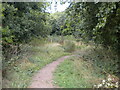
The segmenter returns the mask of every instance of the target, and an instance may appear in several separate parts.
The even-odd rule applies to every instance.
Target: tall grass
[[[65,61],[59,66],[54,74],[55,76],[55,83],[61,87],[66,88],[90,88],[94,86],[94,84],[102,83],[101,82],[101,81],[106,79],[109,75],[114,77],[112,82],[114,82],[118,75],[114,74],[119,71],[119,67],[117,61],[118,63],[118,56],[110,49],[106,49],[100,45],[89,44],[87,45],[83,44],[79,45],[76,44],[77,48],[77,52],[75,52],[73,53],[78,55],[77,56],[72,58],[70,58]],[[118,82],[119,79],[118,78],[116,82]]]
[[[84,51],[85,52],[87,52],[82,55],[81,52],[78,54],[83,56],[81,57],[85,59],[85,60],[89,60],[93,62],[94,62],[94,66],[96,66],[97,68],[97,66],[101,68],[101,72],[106,73],[116,74],[114,73],[117,72],[118,72],[118,66],[117,61],[118,63],[118,57],[114,52],[109,49],[109,50],[106,49],[101,46],[93,47],[95,46],[91,46]]]
[[[12,64],[13,67],[8,70],[7,71],[6,76],[3,80],[3,88],[25,88],[30,84],[32,76],[39,70],[47,64],[50,63],[60,57],[66,55],[70,54],[66,52],[64,52],[64,50],[61,46],[60,44],[54,43],[50,43],[43,40],[44,43],[41,44],[41,40],[39,39],[34,39],[35,41],[30,42],[30,44],[23,45],[20,47],[25,49],[23,50],[21,55],[24,55],[24,57],[18,60]]]
[[[104,75],[101,74],[98,68],[97,72],[94,67],[93,68],[92,63],[85,61],[80,58],[76,56],[75,56],[73,57],[72,57],[64,61],[63,63],[59,65],[55,73],[54,72],[55,77],[54,79],[55,83],[61,87],[66,88],[92,88],[94,84],[101,82],[99,81],[103,79],[104,79]]]
[[[67,52],[71,52],[75,51],[75,43],[71,41],[66,41],[64,45],[63,46],[64,50]]]

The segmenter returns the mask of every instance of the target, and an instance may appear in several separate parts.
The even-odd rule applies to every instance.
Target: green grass
[[[80,54],[82,58],[86,60],[91,61],[95,64],[93,64],[95,68],[96,67],[99,67],[101,71],[102,72],[108,74],[106,73],[113,74],[118,71],[118,64],[117,63],[119,60],[117,56],[113,51],[109,50],[106,49],[100,46],[96,47],[92,46],[88,46],[88,48],[85,48],[82,52],[78,52],[79,56]]]
[[[33,75],[34,74],[43,67],[47,64],[53,62],[53,61],[58,59],[59,57],[70,54],[71,53],[67,53],[63,51],[65,50],[58,44],[54,43],[47,43],[42,45],[38,45],[38,43],[37,43],[36,47],[34,43],[33,47],[31,44],[30,48],[28,48],[29,53],[29,57],[28,55],[27,57],[17,61],[18,62],[16,62],[14,67],[7,71],[7,73],[6,77],[3,82],[3,87],[6,88],[24,88],[28,87],[31,81],[31,79]]]
[[[74,57],[73,57],[66,60],[62,63],[59,66],[54,74],[55,78],[54,79],[56,84],[61,87],[66,88],[90,88],[94,86],[96,84],[100,83],[102,80],[107,78],[109,74],[110,75],[114,75],[115,74],[113,73],[118,71],[118,66],[117,64],[118,58],[112,51],[104,49],[103,47],[99,46],[95,47],[94,45],[85,45],[84,43],[80,44],[82,42],[77,42],[76,45],[76,51],[72,54],[79,55]],[[116,74],[115,76],[117,76]]]
[[[61,39],[61,37],[56,37],[58,38],[51,39],[54,41],[44,41],[44,39],[43,38],[41,42],[39,39],[34,39],[28,46],[27,44],[22,46],[24,53],[20,55],[24,55],[25,58],[17,60],[16,61],[13,65],[12,64],[13,68],[8,69],[6,75],[6,76],[3,80],[3,87],[6,88],[25,88],[29,86],[32,76],[39,70],[47,64],[52,62],[62,56],[68,55],[75,54],[79,55],[79,57],[77,56],[69,58],[59,65],[54,74],[55,78],[54,77],[55,83],[56,84],[60,86],[60,87],[69,88],[89,88],[98,83],[105,78],[105,76],[104,72],[112,72],[117,70],[115,65],[117,65],[115,61],[118,61],[115,59],[117,59],[115,55],[104,49],[100,47],[96,48],[94,46],[88,45],[85,44],[79,41],[80,42],[75,42],[74,39],[71,41],[75,43],[75,52],[71,53],[65,52],[64,45],[65,43],[61,44],[60,42],[64,40],[66,43],[67,39],[71,39],[72,37],[68,38],[69,37],[64,37]],[[109,63],[108,61],[109,59]]]
[[[99,71],[99,68],[98,70],[92,67],[92,63],[85,61],[80,58],[75,56],[76,57],[72,57],[66,60],[57,67],[59,68],[57,68],[55,73],[54,74],[55,79],[54,77],[55,84],[56,84],[61,87],[66,88],[92,88],[94,84],[98,83],[99,82],[104,78],[104,74],[103,76]]]

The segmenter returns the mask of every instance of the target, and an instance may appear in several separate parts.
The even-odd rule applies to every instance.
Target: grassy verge
[[[95,47],[94,45],[86,45],[82,43],[78,42],[76,44],[76,50],[73,54],[79,55],[78,56],[70,58],[66,60],[59,66],[54,74],[55,78],[55,83],[61,87],[66,88],[89,88],[93,87],[98,84],[98,86],[97,86],[98,88],[103,79],[104,80],[103,82],[109,78],[111,78],[112,81],[110,82],[118,83],[119,79],[118,78],[114,73],[118,71],[118,65],[117,63],[118,59],[117,57],[112,51],[104,49],[103,47],[99,46]],[[107,87],[113,87],[116,85],[112,83],[111,86],[104,86]],[[101,85],[100,87],[102,87]],[[116,87],[118,87],[117,85]]]
[[[71,54],[63,51],[65,50],[59,45],[61,44],[55,43],[48,43],[40,45],[39,45],[37,41],[37,46],[34,41],[34,45],[28,45],[29,49],[28,47],[29,54],[24,58],[16,61],[13,68],[7,71],[7,74],[3,81],[3,87],[6,88],[26,88],[30,83],[31,78],[35,72],[36,72],[46,65],[46,64],[50,63],[60,57],[66,55]]]
[[[78,57],[72,57],[66,60],[58,66],[58,67],[55,73],[54,74],[55,78],[54,79],[56,84],[60,86],[60,87],[67,88],[89,88],[93,87],[93,85],[99,82],[101,81],[99,80],[102,80],[105,76],[100,73],[99,69],[97,69],[93,67],[91,62],[85,61]]]

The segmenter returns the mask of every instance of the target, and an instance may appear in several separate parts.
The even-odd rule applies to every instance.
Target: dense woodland
[[[74,37],[74,41],[78,42],[82,42],[87,45],[91,45],[90,44],[94,45],[94,48],[93,53],[95,50],[97,53],[99,55],[95,55],[89,59],[92,60],[94,64],[95,63],[94,56],[98,58],[98,62],[97,66],[109,74],[113,74],[119,78],[120,72],[120,66],[119,68],[120,62],[120,2],[100,2],[96,3],[92,2],[79,2],[77,3],[71,2],[68,8],[63,12],[50,13],[46,11],[46,8],[50,6],[50,3],[38,2],[4,2],[0,4],[1,6],[2,4],[2,11],[1,15],[2,21],[2,26],[0,26],[2,34],[2,60],[3,64],[2,69],[3,77],[6,78],[7,76],[7,71],[9,67],[10,69],[14,67],[13,63],[23,58],[23,57],[25,53],[25,57],[30,54],[27,53],[30,52],[27,48],[32,45],[30,42],[34,41],[33,44],[37,42],[44,43],[41,41],[49,41],[50,38],[53,38],[50,40],[55,40],[59,37],[61,37],[59,41],[63,44],[64,37],[70,36]],[[101,65],[99,62],[103,62],[102,59],[106,59],[105,64],[109,63],[109,64],[105,69],[103,63]],[[104,51],[98,50],[100,51],[96,50],[100,47],[104,48],[104,50]],[[105,53],[103,55],[99,52],[103,52]],[[69,48],[72,49],[73,45]],[[26,48],[25,45],[29,45]],[[108,51],[108,53],[104,52],[105,51]],[[67,46],[71,44],[69,42],[69,44]]]

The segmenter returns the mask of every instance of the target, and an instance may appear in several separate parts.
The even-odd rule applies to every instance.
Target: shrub
[[[63,47],[66,52],[71,52],[75,50],[75,44],[71,41],[66,41]]]

